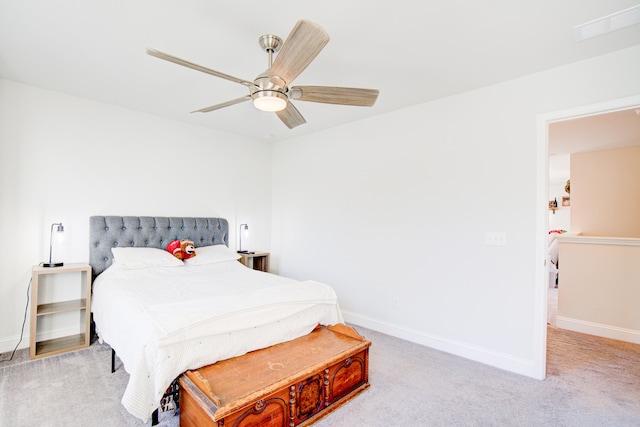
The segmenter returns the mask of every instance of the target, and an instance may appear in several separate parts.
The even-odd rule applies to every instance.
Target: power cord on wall
[[[0,364],[2,362],[7,362],[12,360],[18,347],[22,341],[27,317],[27,312],[29,304],[30,296],[30,288],[32,281],[32,279],[30,279],[29,284],[27,290],[27,302],[25,308],[23,323],[19,341],[11,354],[10,358],[5,360],[0,360]]]

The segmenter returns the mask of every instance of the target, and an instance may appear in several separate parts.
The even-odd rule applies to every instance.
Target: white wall
[[[640,295],[640,238],[602,237],[577,235],[573,236],[562,235],[559,239],[559,273],[558,302],[556,322],[557,327],[598,336],[640,344],[640,313],[638,306]]]
[[[574,226],[572,231],[591,236],[624,237],[640,238],[640,173],[640,145],[630,147],[571,154],[572,170],[572,184],[574,188],[573,209],[571,216],[571,221]]]
[[[0,234],[5,242],[0,249],[0,351],[12,351],[19,339],[32,265],[48,259],[49,232],[51,223],[62,222],[65,227],[65,240],[55,257],[67,262],[88,262],[88,217],[94,215],[218,216],[228,218],[231,228],[230,247],[236,247],[238,226],[241,222],[250,224],[251,234],[243,240],[243,246],[270,250],[271,198],[271,143],[250,140],[186,124],[19,84],[0,79]],[[28,320],[20,347],[28,347]]]
[[[544,366],[543,341],[536,345],[539,335],[546,333],[541,296],[546,291],[542,271],[544,257],[535,252],[543,238],[546,243],[546,228],[540,225],[536,216],[547,215],[547,206],[537,206],[541,173],[546,174],[545,163],[539,161],[537,118],[541,114],[640,93],[640,46],[605,56],[384,115],[317,134],[277,143],[274,148],[273,179],[273,265],[281,274],[302,279],[311,278],[334,285],[349,321],[523,374],[540,377],[540,365]],[[506,232],[507,246],[486,246],[486,233],[492,231]],[[543,189],[547,193],[546,176]]]

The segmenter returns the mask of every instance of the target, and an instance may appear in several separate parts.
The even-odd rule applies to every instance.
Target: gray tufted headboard
[[[193,241],[196,247],[223,244],[228,246],[229,232],[228,220],[221,218],[170,217],[106,216],[90,216],[90,262],[95,277],[112,264],[112,247],[150,247],[164,249],[170,241],[177,239],[188,239]]]

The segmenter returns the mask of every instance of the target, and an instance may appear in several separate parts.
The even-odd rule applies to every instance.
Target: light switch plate
[[[506,246],[507,242],[506,241],[506,233],[504,232],[487,232],[486,235],[486,245],[497,246]]]

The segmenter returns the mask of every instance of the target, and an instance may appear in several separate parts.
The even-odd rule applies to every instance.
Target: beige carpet
[[[640,345],[621,341],[588,335],[549,326],[547,344],[547,376],[560,376],[579,371],[589,372],[603,381],[616,383],[620,387],[630,387],[640,394]]]

